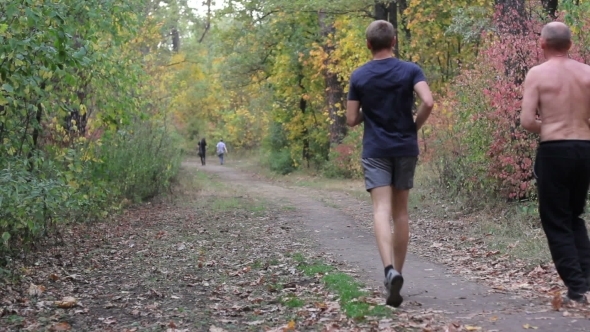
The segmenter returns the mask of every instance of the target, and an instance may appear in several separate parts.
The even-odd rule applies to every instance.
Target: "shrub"
[[[433,115],[428,142],[431,146],[433,164],[443,186],[453,195],[463,195],[467,198],[481,198],[482,194],[487,197],[515,200],[535,197],[535,189],[532,171],[537,141],[536,136],[524,131],[519,122],[522,91],[521,85],[528,70],[543,60],[538,44],[538,37],[543,23],[541,18],[530,18],[518,26],[505,24],[510,21],[514,24],[518,21],[497,17],[495,30],[491,33],[487,32],[482,39],[484,43],[481,48],[474,68],[465,68],[448,89],[439,103],[440,107]],[[575,47],[570,54],[573,58],[584,60],[579,50]],[[577,24],[588,26],[589,19],[577,20]],[[504,24],[498,24],[500,18]]]
[[[343,142],[332,149],[329,154],[329,159],[325,164],[323,168],[323,175],[330,178],[360,178],[363,174],[361,162],[362,140],[363,128],[360,126],[349,131],[348,135],[344,138]]]

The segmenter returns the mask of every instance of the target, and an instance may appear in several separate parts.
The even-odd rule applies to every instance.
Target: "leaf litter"
[[[76,224],[61,228],[62,245],[48,245],[21,258],[14,259],[7,268],[12,273],[0,280],[0,331],[166,331],[170,332],[193,331],[446,331],[449,325],[440,313],[430,310],[389,309],[377,317],[368,316],[353,318],[347,316],[336,293],[323,282],[324,273],[306,274],[300,267],[303,262],[320,261],[339,271],[354,275],[354,270],[322,253],[315,252],[310,242],[302,237],[299,227],[280,217],[281,209],[269,206],[264,210],[248,208],[256,202],[249,198],[240,197],[238,206],[221,209],[210,208],[217,202],[228,197],[207,194],[190,186],[178,189],[174,199],[160,199],[133,207],[110,221],[88,224]],[[378,289],[365,289],[367,295],[353,300],[370,308],[384,302]],[[453,331],[465,331],[464,327],[458,324]],[[181,176],[191,178],[191,174],[184,170]]]

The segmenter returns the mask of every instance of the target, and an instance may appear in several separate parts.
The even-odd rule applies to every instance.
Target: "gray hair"
[[[555,50],[560,51],[568,50],[571,45],[571,32],[568,26],[560,22],[551,22],[544,26],[541,32],[541,37],[546,41],[546,45],[550,48]]]

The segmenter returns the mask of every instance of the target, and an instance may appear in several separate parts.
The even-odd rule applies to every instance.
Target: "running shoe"
[[[403,303],[403,298],[400,293],[404,280],[401,274],[394,269],[390,269],[385,279],[384,284],[387,291],[387,297],[386,304],[394,307],[398,307]]]

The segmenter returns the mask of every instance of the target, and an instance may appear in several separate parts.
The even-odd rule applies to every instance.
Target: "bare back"
[[[539,95],[539,111],[541,118],[541,141],[562,140],[590,140],[590,66],[567,58],[556,58],[537,66],[531,87],[536,87]]]

